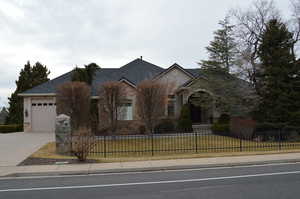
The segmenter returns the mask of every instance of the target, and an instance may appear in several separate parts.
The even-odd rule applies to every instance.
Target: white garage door
[[[55,130],[55,125],[56,109],[56,105],[54,101],[55,100],[40,99],[42,100],[32,100],[32,105],[31,103],[32,111],[32,131],[35,132],[54,132]]]

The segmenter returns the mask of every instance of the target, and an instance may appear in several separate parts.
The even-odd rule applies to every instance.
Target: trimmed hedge
[[[18,132],[22,132],[23,130],[23,125],[19,124],[15,124],[13,125],[0,125],[0,133],[9,133]]]

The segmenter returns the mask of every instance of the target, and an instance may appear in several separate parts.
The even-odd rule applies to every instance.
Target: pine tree
[[[74,70],[72,77],[72,81],[78,81],[85,82],[89,85],[91,85],[96,72],[96,70],[100,68],[97,64],[93,63],[91,63],[89,64],[84,66],[84,68],[80,68],[76,67]]]
[[[259,106],[259,113],[265,122],[280,123],[288,123],[290,116],[295,110],[297,101],[295,98],[295,82],[299,69],[299,65],[294,62],[295,58],[292,53],[293,43],[294,42],[292,33],[287,28],[285,24],[276,19],[274,19],[269,21],[262,36],[262,42],[259,48],[258,54],[261,61],[261,67],[259,76],[260,84],[262,87],[261,102]]]
[[[23,69],[21,69],[18,80],[16,82],[16,90],[12,93],[10,98],[8,98],[9,100],[9,113],[7,118],[6,119],[6,123],[9,124],[22,124],[23,122],[23,101],[22,97],[18,96],[18,94],[23,92],[36,86],[49,80],[47,76],[51,73],[50,72],[47,68],[47,67],[38,62],[35,65],[31,66],[29,61],[25,64]]]
[[[214,40],[210,42],[210,44],[206,49],[209,55],[209,59],[207,60],[202,60],[200,64],[202,68],[213,69],[221,69],[227,71],[225,72],[229,72],[231,68],[235,63],[235,55],[237,51],[236,48],[237,45],[234,39],[233,32],[233,28],[235,27],[231,25],[230,26],[229,21],[227,16],[225,19],[220,21],[221,28],[214,32]]]

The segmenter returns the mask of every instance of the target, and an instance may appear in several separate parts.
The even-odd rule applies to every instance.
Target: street
[[[171,199],[183,198],[190,199],[195,198],[216,199],[220,198],[224,199],[273,198],[279,198],[290,199],[298,198],[300,194],[300,164],[296,163],[288,163],[286,164],[277,164],[246,166],[199,169],[173,170],[146,172],[101,174],[83,175],[30,177],[8,178],[0,178],[0,199],[17,199],[15,198],[30,199],[48,199],[53,198],[57,199],[64,198],[68,199],[85,198],[109,198],[136,199],[159,198],[173,198]]]

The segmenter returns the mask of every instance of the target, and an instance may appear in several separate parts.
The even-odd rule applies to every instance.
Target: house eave
[[[50,96],[56,96],[56,93],[22,93],[18,94],[18,96],[25,97],[35,97]]]

